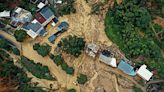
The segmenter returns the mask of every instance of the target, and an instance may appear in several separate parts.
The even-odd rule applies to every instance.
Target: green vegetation
[[[74,73],[74,68],[73,67],[69,67],[67,64],[67,63],[64,62],[64,60],[61,55],[57,55],[55,56],[52,54],[50,54],[50,57],[54,62],[57,66],[61,66],[62,70],[63,70],[68,74],[73,75]]]
[[[145,2],[147,5],[146,6],[149,11],[150,11],[151,15],[156,16],[160,16],[164,18],[164,0],[145,0]],[[150,5],[151,3],[151,7]]]
[[[14,32],[14,36],[18,42],[23,42],[27,36],[27,33],[23,30],[17,30]]]
[[[0,49],[0,62],[1,62],[5,60],[9,60],[10,59],[10,55],[3,50]]]
[[[20,5],[21,7],[31,12],[33,16],[35,14],[37,9],[37,5],[31,3],[30,4],[28,0],[21,0]]]
[[[77,82],[80,84],[85,84],[88,80],[86,75],[83,74],[79,74],[81,75],[77,77]]]
[[[28,78],[26,73],[23,72],[25,71],[21,71],[23,70],[19,68],[14,65],[13,61],[2,61],[4,62],[0,62],[0,76],[3,80],[0,81],[3,85],[4,86],[11,87],[9,88],[13,87],[13,90],[9,90],[9,91],[16,92],[16,91],[21,92],[43,92],[43,90],[41,88],[37,87],[35,87],[31,86],[30,82],[31,80],[32,79]]]
[[[0,48],[7,50],[11,50],[9,49],[11,48],[7,40],[3,39],[0,39]]]
[[[47,56],[50,52],[51,50],[51,46],[50,46],[47,44],[40,45],[39,43],[35,43],[33,47],[33,49],[37,51],[37,53],[43,57]]]
[[[67,15],[72,13],[76,13],[76,8],[75,10],[73,3],[74,5],[75,0],[62,0],[63,3],[62,4],[59,8],[58,13],[59,11],[59,15],[64,16],[62,15]]]
[[[76,57],[77,57],[81,54],[81,50],[83,50],[85,46],[85,42],[83,38],[75,36],[73,36],[69,35],[69,36],[63,39],[58,43],[58,47],[60,47],[63,51]]]
[[[43,66],[43,65],[39,63],[35,64],[37,63],[34,63],[34,61],[30,60],[25,57],[22,56],[20,61],[23,66],[30,72],[35,76],[38,78],[42,79],[53,80],[54,80],[54,79],[50,73],[49,74],[49,70],[47,66]]]
[[[113,8],[114,9],[110,9],[106,16],[105,23],[105,27],[106,25],[105,31],[108,37],[119,46],[120,49],[125,53],[126,57],[133,59],[137,59],[139,57],[144,57],[144,60],[142,61],[149,62],[146,64],[148,64],[150,68],[156,68],[158,71],[158,73],[164,74],[164,72],[161,67],[156,67],[159,65],[164,65],[164,62],[161,62],[163,59],[161,52],[161,49],[159,45],[161,45],[162,44],[157,44],[156,40],[155,35],[152,30],[152,24],[151,26],[152,20],[152,19],[150,14],[146,7],[144,6],[143,1],[135,0],[130,0],[132,1],[126,0],[124,0],[122,4],[119,5],[115,4]],[[151,64],[151,63],[155,62],[156,64],[156,66]]]
[[[15,48],[12,48],[13,53],[16,55],[20,55],[20,53],[19,49]]]
[[[133,88],[133,92],[144,92],[139,88],[135,88],[137,87]]]
[[[72,88],[73,89],[69,89],[68,92],[76,92],[76,90]]]

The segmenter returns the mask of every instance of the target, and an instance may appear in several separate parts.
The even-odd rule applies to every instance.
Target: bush
[[[134,92],[144,92],[139,88],[135,88],[137,87],[133,88]]]
[[[43,57],[47,56],[50,52],[51,50],[51,46],[47,45],[49,44],[40,45],[39,43],[35,43],[37,44],[34,44],[33,49],[37,51],[37,53]]]
[[[72,88],[73,89],[69,89],[68,92],[76,92],[76,90]]]
[[[73,75],[74,73],[74,68],[72,67],[67,67],[66,72],[68,74]]]
[[[68,66],[66,63],[62,63],[61,66],[61,67],[65,72],[67,70]]]
[[[49,56],[54,62],[57,66],[61,66],[62,70],[63,70],[68,74],[73,75],[74,73],[74,68],[73,67],[69,67],[67,64],[67,63],[64,62],[64,60],[61,55],[57,55],[55,56],[52,54],[49,55]]]
[[[12,48],[13,53],[16,55],[20,55],[20,53],[19,49],[15,48]]]
[[[43,66],[43,65],[39,63],[35,64],[34,61],[30,60],[25,57],[22,56],[20,61],[23,66],[30,72],[35,76],[38,78],[50,80],[54,80],[54,79],[50,73],[49,74],[49,70],[47,66]]]
[[[8,41],[4,39],[0,39],[0,48],[7,50],[10,50],[11,46],[10,46]]]
[[[80,84],[85,84],[88,80],[86,75],[83,74],[79,74],[81,75],[77,77],[77,82]]]
[[[76,0],[64,0],[62,5],[60,6],[58,12],[59,10],[59,13],[61,16],[66,15],[73,13],[76,13],[76,10],[73,5],[75,1]]]
[[[27,36],[27,33],[23,30],[17,30],[14,32],[14,36],[18,42],[23,42]]]

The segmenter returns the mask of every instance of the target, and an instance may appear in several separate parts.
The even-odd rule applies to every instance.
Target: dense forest
[[[145,63],[149,65],[149,67],[153,70],[157,70],[159,74],[155,77],[158,77],[163,78],[164,70],[163,71],[164,65],[164,59],[162,53],[164,48],[163,43],[164,41],[158,41],[153,31],[153,29],[157,30],[158,29],[157,24],[152,23],[155,16],[163,16],[161,12],[161,8],[157,9],[155,8],[159,7],[162,7],[161,3],[163,3],[163,0],[149,0],[151,1],[143,0],[124,0],[120,5],[116,4],[115,4],[113,8],[109,10],[106,16],[105,23],[105,27],[106,25],[105,31],[108,37],[119,46],[119,47],[125,54],[128,58],[137,63]],[[152,9],[148,6],[148,2],[153,2],[153,5],[155,1],[154,9],[153,6]],[[153,9],[155,11],[151,11]],[[156,12],[160,12],[161,13],[158,13]]]

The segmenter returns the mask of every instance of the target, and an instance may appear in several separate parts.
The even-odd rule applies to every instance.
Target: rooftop
[[[2,11],[4,12],[0,12],[0,17],[10,17],[10,11]]]
[[[99,57],[99,60],[108,65],[112,66],[113,67],[117,67],[117,65],[116,58],[110,57],[108,57],[104,55],[101,53]]]
[[[41,23],[41,24],[45,22],[46,20],[40,13],[36,13],[35,18],[37,21]]]
[[[23,26],[23,28],[28,29],[26,30],[30,30],[30,29],[34,31],[35,32],[37,32],[42,26],[36,21],[38,20],[34,20],[30,23],[28,23],[28,24]]]
[[[146,68],[147,66],[146,65],[142,65],[137,72],[138,75],[144,79],[148,81],[149,81],[153,74],[148,70]]]
[[[48,19],[54,15],[54,13],[52,12],[50,8],[46,7],[45,7],[41,9],[40,14],[46,19]]]
[[[133,67],[127,63],[123,60],[122,59],[118,66],[118,68],[124,72],[125,73],[129,75],[134,76],[136,75],[136,72],[134,71],[134,67]]]

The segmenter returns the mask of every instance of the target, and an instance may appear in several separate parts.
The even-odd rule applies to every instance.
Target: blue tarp
[[[134,71],[134,67],[133,67],[127,63],[123,60],[122,59],[118,66],[118,68],[124,72],[129,75],[134,76],[136,75],[136,72]]]

